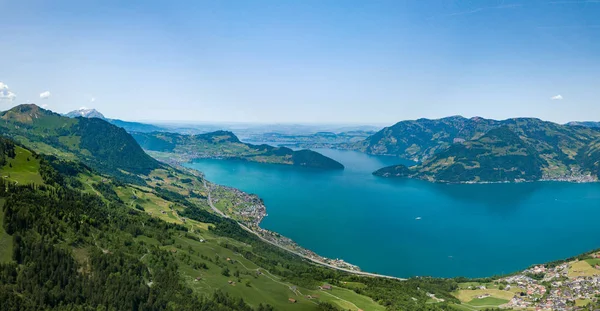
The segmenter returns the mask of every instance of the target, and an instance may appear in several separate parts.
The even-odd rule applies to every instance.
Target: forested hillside
[[[125,180],[141,182],[136,175],[148,173],[154,169],[159,168],[161,164],[146,154],[133,138],[123,129],[97,118],[68,118],[31,104],[17,106],[0,114],[0,130],[2,134],[22,143],[33,147],[45,153],[58,155],[71,159],[77,159],[102,172],[112,174]]]
[[[467,119],[460,116],[455,116],[435,120],[423,119],[404,121],[399,122],[392,126],[383,129],[362,141],[349,146],[351,149],[357,149],[370,154],[383,155],[391,155],[413,160],[417,161],[421,161],[441,150],[444,150],[457,141],[468,140],[476,138],[482,135],[494,127],[499,125],[497,121],[478,118]]]
[[[485,181],[503,181],[536,180],[542,178],[541,160],[536,151],[522,140],[506,126],[493,129],[480,138],[460,144],[456,144],[434,155],[422,164],[411,168],[407,168],[400,166],[380,169],[374,174],[386,177],[415,177],[428,180],[444,182]]]

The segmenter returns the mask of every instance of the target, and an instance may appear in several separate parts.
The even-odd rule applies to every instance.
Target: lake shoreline
[[[299,245],[291,239],[280,234],[260,227],[262,220],[267,216],[266,207],[260,198],[255,195],[251,195],[245,192],[235,188],[216,184],[209,182],[204,184],[208,197],[209,204],[214,211],[224,217],[233,219],[245,229],[251,232],[259,237],[263,240],[271,244],[317,263],[333,268],[352,273],[390,278],[403,279],[392,276],[375,274],[362,271],[359,266],[346,262],[341,259],[333,259],[318,255],[313,251]],[[216,189],[224,190],[237,196],[237,199],[243,200],[251,206],[251,210],[243,209],[237,210],[237,213],[227,213],[215,207],[213,203],[212,194]]]
[[[548,262],[581,253],[598,246],[592,234],[593,217],[580,218],[581,213],[593,216],[599,213],[596,207],[600,199],[598,183],[571,183],[547,180],[537,182],[461,185],[449,185],[411,179],[403,180],[380,178],[371,175],[372,169],[386,164],[393,159],[370,156],[355,152],[319,150],[323,153],[347,165],[345,172],[318,172],[295,168],[234,161],[201,160],[185,166],[203,172],[212,182],[259,195],[268,208],[260,207],[264,215],[251,215],[255,220],[246,219],[243,223],[256,225],[252,230],[273,240],[279,232],[316,253],[332,258],[341,257],[364,270],[399,277],[429,276],[447,278],[460,276],[476,278],[509,273],[527,268],[532,263]],[[533,242],[550,251],[541,253],[522,247],[514,252],[501,251],[516,239]],[[216,206],[231,215],[239,207],[221,202]],[[569,234],[547,236],[549,226]],[[480,265],[482,259],[491,264]],[[552,219],[561,219],[560,224]]]
[[[396,176],[382,175],[374,174],[377,172],[373,172],[372,175],[379,178],[390,179],[407,179],[418,180],[437,184],[460,185],[468,185],[491,184],[521,184],[525,183],[548,182],[553,182],[570,183],[577,184],[596,183],[600,182],[600,178],[599,180],[596,176],[586,175],[563,177],[559,177],[553,178],[547,177],[536,180],[524,180],[502,181],[467,181],[451,182],[439,180],[415,177],[407,176]]]

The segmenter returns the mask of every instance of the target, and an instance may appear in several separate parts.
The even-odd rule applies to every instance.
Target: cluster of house
[[[501,279],[500,281],[509,284],[503,289],[515,292],[515,296],[504,306],[517,309],[524,308],[539,310],[555,310],[560,311],[573,310],[577,310],[576,304],[576,300],[584,300],[592,302],[596,302],[600,296],[600,274],[593,276],[569,276],[570,263],[564,263],[560,265],[552,267],[548,267],[541,265],[526,270],[519,274]],[[536,275],[536,279],[529,276]]]
[[[215,195],[212,202],[216,203],[222,200],[227,200],[227,203],[231,205],[231,210],[233,211],[235,219],[242,221],[249,226],[258,226],[262,220],[266,215],[266,208],[259,197],[255,195],[246,193],[234,188],[222,186],[216,186],[219,187],[225,188],[227,193],[232,196],[225,198],[218,198],[218,192],[213,192]]]

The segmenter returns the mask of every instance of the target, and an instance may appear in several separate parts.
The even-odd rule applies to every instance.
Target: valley
[[[359,1],[185,1],[9,1],[0,1],[0,199],[0,311],[595,311],[600,311],[600,114],[598,76],[600,69],[600,0]]]

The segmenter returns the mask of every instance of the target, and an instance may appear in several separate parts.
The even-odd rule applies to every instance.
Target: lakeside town
[[[593,266],[589,263],[583,260],[576,260],[576,261],[564,263],[553,267],[548,267],[545,265],[541,265],[528,269],[517,275],[501,279],[501,281],[508,283],[507,287],[514,286],[523,290],[514,296],[506,306],[513,308],[528,308],[532,307],[538,310],[576,310],[584,306],[588,303],[596,302],[600,296],[600,265],[593,260]],[[599,258],[598,254],[594,254],[593,258]]]
[[[494,306],[501,308],[520,310],[553,310],[557,311],[578,310],[587,310],[586,305],[593,303],[598,303],[600,296],[600,253],[594,253],[578,259],[558,264],[537,265],[516,274],[498,279],[492,283],[471,285],[460,293],[468,297],[470,292],[478,295],[470,301],[487,301],[485,300],[501,302]]]

